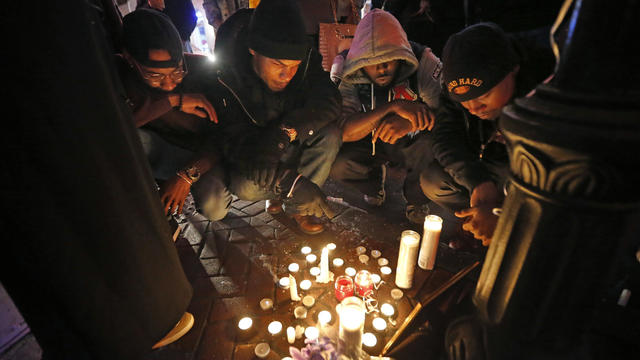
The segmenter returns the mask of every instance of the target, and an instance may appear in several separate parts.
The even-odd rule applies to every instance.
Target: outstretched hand
[[[378,138],[384,142],[391,144],[395,144],[397,140],[403,137],[412,131],[413,125],[407,120],[397,115],[387,115],[381,123],[377,128],[373,135],[372,141],[375,142]]]
[[[435,123],[433,114],[427,105],[423,103],[415,101],[411,101],[399,99],[394,101],[393,111],[399,116],[409,121],[413,125],[412,131],[432,130]]]
[[[182,94],[182,104],[180,108],[182,112],[195,115],[202,118],[207,118],[214,123],[218,123],[218,119],[217,114],[212,104],[203,95],[190,93],[191,94]]]
[[[310,215],[320,217],[324,214],[331,220],[336,215],[330,208],[325,195],[320,188],[320,187],[305,177],[300,177],[296,183],[292,195],[291,203],[295,206],[295,208],[298,214],[303,215]]]
[[[160,196],[164,209],[165,214],[170,215],[177,211],[178,215],[181,213],[186,199],[189,193],[191,185],[187,181],[176,175],[170,178],[160,186]]]
[[[460,218],[466,218],[461,229],[471,232],[475,238],[482,241],[483,246],[489,246],[499,217],[492,212],[493,208],[488,206],[482,206],[478,207],[473,207],[455,212],[455,215]]]

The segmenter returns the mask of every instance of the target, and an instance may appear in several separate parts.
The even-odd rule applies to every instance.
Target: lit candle
[[[368,263],[369,257],[367,255],[363,254],[361,255],[359,255],[359,261],[364,264],[367,264]]]
[[[385,320],[383,318],[377,317],[373,319],[372,324],[375,329],[379,331],[383,331],[387,328],[387,324]]]
[[[318,338],[319,334],[319,330],[315,327],[311,326],[313,327],[308,327],[306,328],[304,333],[306,338],[310,340],[315,340]]]
[[[304,290],[308,290],[311,286],[312,284],[310,280],[302,280],[300,283],[300,289]]]
[[[371,278],[371,274],[366,270],[360,270],[356,275],[354,279],[356,293],[360,296],[366,296],[373,291],[373,282]]]
[[[361,350],[363,329],[365,320],[365,310],[364,303],[360,298],[354,297],[349,297],[340,302],[339,313],[339,334],[338,353],[353,358],[357,358]]]
[[[345,270],[345,274],[347,274],[349,276],[355,276],[356,272],[356,270],[355,269],[351,267],[347,267]]]
[[[261,343],[257,344],[254,351],[255,355],[259,358],[266,358],[267,356],[270,352],[270,347],[268,343]]]
[[[310,270],[310,274],[313,276],[315,276],[319,275],[321,271],[319,267],[312,267]]]
[[[279,279],[279,286],[284,289],[288,289],[290,284],[289,279],[288,277],[283,277]]]
[[[388,261],[386,258],[379,258],[378,261],[378,265],[380,266],[384,266],[388,265],[389,262]]]
[[[381,280],[381,277],[377,274],[373,274],[372,273],[371,278],[374,283],[374,284],[378,284]]]
[[[387,303],[383,303],[385,304],[382,304],[380,310],[383,315],[388,316],[392,316],[395,312],[393,306]]]
[[[295,337],[296,333],[295,332],[295,328],[291,326],[290,325],[287,329],[287,340],[289,344],[293,344],[295,341]]]
[[[277,321],[272,321],[268,326],[268,332],[273,335],[280,333],[283,327],[281,322]]]
[[[371,252],[371,256],[374,258],[379,258],[381,256],[381,252],[378,250],[372,250]]]
[[[368,332],[364,334],[363,333],[362,341],[364,345],[368,347],[372,347],[376,346],[377,343],[377,339],[375,335],[369,332]]]
[[[318,315],[318,321],[321,325],[325,325],[329,323],[331,321],[332,317],[330,312],[326,310],[322,310]]]
[[[296,336],[295,334],[296,339],[300,339],[304,333],[305,329],[303,326],[297,325],[296,324],[295,331]]]
[[[309,295],[308,295],[304,297],[302,301],[304,306],[309,307],[313,306],[315,303],[315,299],[313,296]]]
[[[320,274],[316,280],[319,283],[326,283],[330,281],[329,277],[328,252],[329,251],[326,247],[322,249],[320,265],[320,270],[321,270]]]
[[[306,261],[311,264],[315,263],[317,259],[317,256],[314,254],[308,254],[306,257]]]
[[[310,247],[306,246],[302,247],[301,250],[302,254],[306,255],[311,253],[311,251],[312,251]]]
[[[290,285],[289,286],[290,292],[290,296],[292,301],[300,301],[301,299],[297,291],[297,284],[295,279],[290,273],[289,277],[289,281]]]
[[[386,266],[384,266],[380,268],[380,272],[384,275],[388,275],[391,274],[392,271],[390,267]]]
[[[413,280],[413,276],[418,253],[418,249],[420,241],[420,237],[418,233],[412,230],[406,230],[402,232],[397,265],[395,282],[398,287],[408,289],[406,288],[411,288]]]
[[[288,269],[291,273],[292,272],[296,273],[295,272],[299,271],[299,265],[296,263],[292,263],[288,265]]]
[[[272,300],[268,298],[265,298],[260,301],[260,306],[262,309],[263,310],[268,310],[272,308],[273,306],[273,302]]]
[[[340,258],[334,258],[333,261],[333,265],[337,267],[341,267],[344,263],[344,260]]]
[[[425,216],[423,237],[418,258],[418,266],[423,269],[428,270],[432,270],[434,266],[437,253],[439,240],[443,221],[439,216],[433,215]]]
[[[336,244],[334,243],[329,243],[326,247],[330,250],[335,250],[336,248]]]
[[[252,318],[248,317],[244,317],[238,321],[238,328],[242,330],[246,330],[250,328],[252,325]]]
[[[364,253],[366,252],[366,248],[363,246],[358,246],[356,249],[356,253],[359,255]]]

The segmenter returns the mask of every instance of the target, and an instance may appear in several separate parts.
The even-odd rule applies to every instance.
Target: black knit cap
[[[123,41],[124,47],[136,61],[145,66],[159,68],[174,68],[178,66],[183,59],[183,51],[182,42],[179,34],[169,17],[158,11],[152,9],[140,8],[124,16],[123,21]],[[149,60],[149,49],[163,49],[169,52],[171,59],[166,61],[155,61]]]
[[[260,54],[273,59],[302,60],[306,57],[309,47],[309,41],[305,34],[305,28],[297,2],[290,0],[262,0],[255,9],[250,22],[248,32],[248,46]]]
[[[479,23],[468,27],[450,37],[445,45],[442,58],[443,64],[442,79],[451,98],[459,102],[467,101],[478,97],[490,90],[501,81],[511,72],[518,63],[519,58],[510,39],[498,25],[491,23]]]

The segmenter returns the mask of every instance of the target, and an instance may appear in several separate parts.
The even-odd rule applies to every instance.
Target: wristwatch
[[[182,170],[192,182],[193,183],[195,183],[200,178],[201,174],[199,169],[194,165],[189,167]]]
[[[289,138],[289,141],[292,142],[297,138],[297,132],[295,128],[286,126],[287,125],[281,125],[280,128],[282,130],[286,133]]]

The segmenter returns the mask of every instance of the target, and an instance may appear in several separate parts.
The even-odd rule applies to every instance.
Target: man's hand
[[[288,135],[282,130],[278,128],[270,128],[251,142],[255,145],[255,152],[246,155],[251,157],[246,159],[245,169],[247,177],[252,180],[259,186],[263,188],[270,189],[274,187],[274,183],[278,170],[280,159],[284,154],[290,142]]]
[[[455,216],[466,219],[462,226],[462,229],[471,232],[475,238],[482,241],[483,246],[489,246],[498,220],[498,216],[494,215],[492,211],[493,208],[488,206],[481,206],[477,207],[473,207],[455,212]]]
[[[201,94],[182,94],[182,104],[180,110],[185,113],[192,114],[202,118],[207,118],[214,123],[218,123],[218,119],[217,114],[214,108],[210,102]]]
[[[401,117],[409,121],[413,127],[411,131],[426,130],[424,129],[432,130],[435,123],[433,114],[426,104],[417,101],[399,100],[394,100],[393,103],[392,111]]]
[[[470,207],[476,207],[481,205],[485,205],[493,207],[497,207],[502,201],[502,196],[493,182],[487,181],[476,186],[473,190],[470,199]]]
[[[160,187],[160,197],[164,206],[164,210],[167,215],[173,214],[176,209],[179,215],[182,211],[186,197],[189,193],[191,184],[177,175],[175,175],[163,183]]]
[[[385,117],[374,133],[372,140],[374,143],[379,138],[384,142],[391,144],[395,144],[397,140],[403,137],[407,134],[412,131],[412,125],[409,121],[404,118],[397,115],[390,115]]]
[[[300,177],[296,183],[292,195],[291,203],[295,206],[296,211],[301,215],[312,215],[320,218],[324,214],[330,219],[336,216],[335,214],[330,208],[327,202],[325,194],[322,191],[317,185],[305,177]]]

